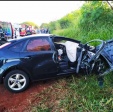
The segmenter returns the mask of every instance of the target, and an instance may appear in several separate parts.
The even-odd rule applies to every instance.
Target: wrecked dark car
[[[80,41],[68,38],[50,34],[39,34],[37,35],[33,35],[22,37],[18,39],[13,39],[9,40],[5,43],[0,46],[0,83],[4,83],[5,86],[9,91],[17,93],[26,90],[30,83],[30,82],[39,80],[43,80],[51,78],[63,76],[67,76],[73,74],[77,74],[81,72],[82,72],[87,75],[93,73],[97,74],[98,77],[102,77],[109,72],[113,70],[113,40],[105,41],[96,39],[86,43],[87,44],[82,44]],[[100,42],[100,44],[94,47],[89,44],[93,42],[96,41]]]

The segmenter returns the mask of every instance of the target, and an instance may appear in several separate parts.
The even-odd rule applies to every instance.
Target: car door
[[[58,72],[58,65],[56,59],[56,54],[54,50],[52,50],[48,37],[40,37],[36,38],[36,37],[32,39],[30,39],[22,53],[20,53],[20,55],[22,62],[22,66],[28,70],[29,70],[30,74],[31,74],[33,79],[37,80],[38,79],[44,79],[48,78],[53,77],[56,75],[54,74]]]

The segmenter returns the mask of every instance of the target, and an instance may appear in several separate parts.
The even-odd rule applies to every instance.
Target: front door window
[[[51,50],[50,44],[49,43],[47,39],[43,38],[38,38],[40,39],[34,39],[30,41],[29,42],[27,46],[26,50],[30,52],[35,51],[35,52],[38,51],[47,51]]]

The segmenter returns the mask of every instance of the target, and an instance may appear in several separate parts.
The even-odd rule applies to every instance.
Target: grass
[[[37,94],[36,98],[37,102],[33,105],[31,105],[31,111],[34,112],[113,112],[113,80],[112,73],[108,75],[105,78],[104,86],[102,87],[101,88],[98,84],[98,82],[95,76],[81,76],[77,77],[74,75],[70,76],[69,78],[57,79],[53,85],[43,91],[39,94]]]

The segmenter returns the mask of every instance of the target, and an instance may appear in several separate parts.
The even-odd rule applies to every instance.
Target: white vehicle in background
[[[13,26],[13,38],[17,38],[20,37],[20,33],[21,25],[17,23],[14,23]]]
[[[11,22],[1,21],[0,22],[0,26],[2,27],[4,34],[5,39],[7,40],[8,39],[12,39],[13,37],[13,30],[12,23]]]

